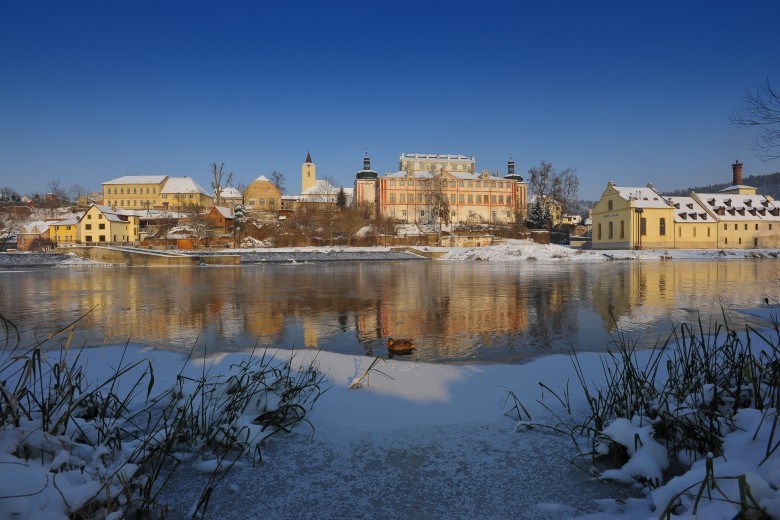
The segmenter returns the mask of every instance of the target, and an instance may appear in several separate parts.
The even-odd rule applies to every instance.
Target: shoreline
[[[506,244],[468,248],[428,246],[416,247],[421,253],[434,253],[440,256],[439,261],[548,262],[572,261],[576,262],[635,261],[776,259],[780,256],[780,249],[686,250],[681,249],[649,250],[580,250],[558,245],[538,244],[528,241],[516,240]],[[423,256],[397,250],[387,247],[351,247],[347,246],[325,247],[308,246],[292,248],[249,248],[187,251],[178,253],[200,255],[241,255],[241,265],[329,262],[393,261],[429,260]],[[63,248],[56,252],[42,253],[28,252],[0,253],[0,268],[35,268],[81,266],[122,266],[126,264],[110,264],[87,260],[81,258]]]

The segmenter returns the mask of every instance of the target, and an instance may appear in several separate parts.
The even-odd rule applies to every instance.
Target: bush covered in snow
[[[245,456],[259,461],[262,441],[278,432],[287,432],[306,420],[307,411],[320,394],[323,376],[311,365],[293,369],[292,359],[279,363],[269,356],[251,357],[231,367],[225,375],[213,376],[203,367],[182,366],[173,385],[158,391],[154,384],[159,371],[147,357],[128,362],[129,352],[119,346],[105,352],[111,368],[103,374],[92,365],[88,376],[79,353],[69,349],[69,326],[45,341],[23,348],[17,328],[0,315],[0,327],[5,331],[4,350],[0,350],[0,479],[3,483],[0,518],[116,518],[165,516],[165,508],[156,498],[183,460],[199,457],[201,463],[194,465],[209,476],[191,516],[204,517],[211,493],[227,471]]]
[[[592,385],[593,375],[584,373],[574,353],[572,359],[589,407],[584,422],[574,422],[567,391],[559,400],[571,415],[553,428],[568,432],[598,468],[600,478],[644,486],[649,492],[655,509],[665,518],[678,515],[699,518],[780,518],[780,374],[780,327],[775,320],[773,329],[766,331],[749,328],[741,334],[726,325],[713,325],[706,331],[700,322],[697,327],[681,325],[666,344],[640,356],[628,334],[618,332],[615,337],[615,351],[605,356],[602,363],[604,384]],[[524,426],[535,425],[517,400],[513,411]]]

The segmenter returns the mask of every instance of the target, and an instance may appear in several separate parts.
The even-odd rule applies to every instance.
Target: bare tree
[[[744,100],[745,106],[741,109],[732,113],[729,118],[732,124],[744,126],[756,126],[761,127],[759,134],[755,141],[754,149],[759,157],[765,160],[780,158],[780,91],[775,90],[767,77],[766,83],[754,92],[748,91],[745,95]]]
[[[183,212],[187,215],[188,225],[193,237],[194,247],[198,250],[201,240],[204,238],[208,238],[210,224],[208,218],[208,214],[203,206],[195,203],[186,203],[183,208]]]
[[[274,170],[271,175],[271,182],[279,189],[282,194],[285,192],[285,188],[286,176],[282,173],[278,171]]]
[[[248,184],[244,182],[237,182],[236,185],[236,189],[240,192],[241,196],[241,205],[245,205],[246,203],[246,192],[248,188]]]
[[[448,196],[445,190],[448,181],[444,177],[442,173],[429,180],[428,185],[429,193],[425,195],[429,202],[429,214],[434,224],[438,224],[438,240],[441,244],[442,225],[449,225],[451,222],[451,214]]]
[[[228,173],[226,179],[224,179],[225,174],[224,169],[224,163],[221,163],[218,167],[216,163],[211,163],[211,170],[212,177],[211,186],[214,193],[215,203],[217,206],[221,206],[222,191],[231,184],[233,177],[233,172]]]
[[[529,189],[550,211],[554,205],[559,218],[565,214],[569,206],[576,200],[579,186],[579,181],[576,175],[576,169],[566,168],[560,171],[554,169],[551,164],[542,160],[539,167],[533,167],[528,170],[529,178],[528,183]]]

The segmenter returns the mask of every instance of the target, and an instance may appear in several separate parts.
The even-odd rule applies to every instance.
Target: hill
[[[775,199],[780,199],[780,172],[763,175],[751,175],[743,178],[743,184],[757,188],[757,193],[761,195],[770,196]],[[688,196],[692,190],[698,193],[714,193],[731,186],[731,182],[725,183],[715,184],[672,191],[666,191],[661,194],[671,196]]]

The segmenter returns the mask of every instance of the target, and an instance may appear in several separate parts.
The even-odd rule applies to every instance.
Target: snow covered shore
[[[269,353],[281,361],[293,356],[293,365],[303,367],[313,364],[327,376],[327,390],[316,402],[303,422],[289,434],[277,434],[262,444],[262,462],[253,466],[250,457],[241,460],[212,493],[208,517],[232,519],[261,518],[424,518],[635,519],[658,518],[659,512],[675,494],[703,480],[705,460],[697,463],[691,471],[646,496],[628,486],[610,486],[592,479],[587,473],[588,460],[578,459],[570,438],[543,428],[525,429],[512,415],[510,393],[521,401],[536,423],[558,424],[562,404],[538,383],[543,383],[559,393],[569,384],[573,419],[582,418],[587,407],[571,361],[567,356],[550,356],[519,365],[444,366],[398,360],[380,361],[361,381],[360,389],[351,387],[370,368],[374,358],[324,352],[283,350]],[[0,517],[65,518],[66,504],[77,502],[96,488],[86,471],[54,486],[57,463],[26,460],[13,453],[17,432],[7,429],[0,431],[0,482],[5,482],[0,503]],[[760,413],[748,410],[737,417],[740,429],[726,437],[726,456],[714,459],[714,472],[718,478],[746,474],[754,498],[773,515],[780,515],[780,455],[776,450],[763,462],[771,423],[761,426]],[[173,385],[185,361],[180,355],[167,351],[109,346],[84,350],[80,361],[92,382],[102,381],[119,367],[148,359],[155,368],[154,393]],[[159,499],[170,505],[169,518],[188,518],[213,466],[207,458],[184,459],[184,471],[170,483]],[[248,355],[233,354],[190,360],[183,375],[228,374]],[[704,497],[697,517],[684,508],[676,518],[733,518],[735,507],[717,496],[711,502]],[[603,383],[601,354],[588,353],[578,356],[584,375],[596,386]],[[637,450],[631,460],[651,470],[660,466],[663,455]],[[632,439],[643,430],[628,423],[616,423],[612,433]],[[720,481],[732,500],[740,500],[735,485]],[[72,441],[64,437],[46,440],[67,447]],[[637,363],[646,362],[649,352],[637,352]],[[96,461],[85,460],[88,469]]]
[[[527,240],[507,240],[505,244],[470,248],[445,248],[429,246],[416,247],[422,251],[434,251],[444,254],[439,259],[446,261],[540,262],[599,262],[615,260],[653,261],[658,260],[730,260],[764,258],[779,258],[780,250],[772,249],[694,250],[610,250],[598,251],[573,249],[566,246],[537,244]],[[409,259],[409,255],[397,252],[385,247],[357,247],[335,246],[331,247],[249,248],[207,251],[216,254],[239,254],[249,263],[266,262],[287,262],[385,260],[398,260]],[[0,267],[49,267],[59,265],[83,265],[95,263],[67,254],[23,253],[4,254],[0,255]]]

